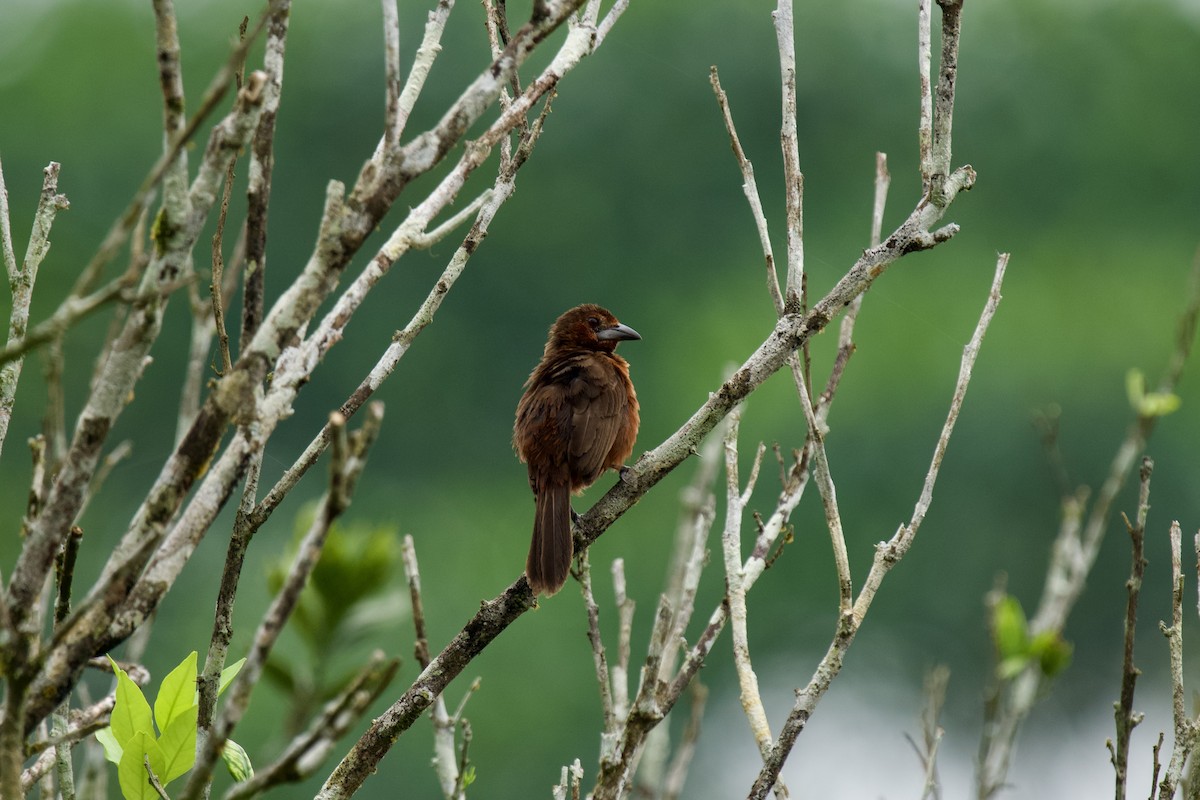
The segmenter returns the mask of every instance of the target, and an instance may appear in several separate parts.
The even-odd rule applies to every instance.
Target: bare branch
[[[944,733],[939,723],[941,712],[944,705],[947,685],[949,678],[949,669],[942,664],[926,671],[925,686],[926,704],[921,715],[922,741],[919,746],[911,737],[906,736],[921,760],[925,778],[920,800],[939,800],[941,796],[936,763],[938,748]]]
[[[603,720],[603,736],[610,736],[616,729],[620,721],[614,711],[610,673],[605,650],[599,627],[599,609],[592,590],[590,563],[586,549],[580,555],[577,575],[583,596],[588,625],[587,634],[592,651],[596,678],[599,690]]]
[[[1146,564],[1144,543],[1146,523],[1149,507],[1149,493],[1153,462],[1149,457],[1143,457],[1140,472],[1141,481],[1136,525],[1125,519],[1132,543],[1132,560],[1131,573],[1126,585],[1128,595],[1124,625],[1124,642],[1120,699],[1114,706],[1116,733],[1115,746],[1109,742],[1115,774],[1114,798],[1124,800],[1127,787],[1127,771],[1130,740],[1133,728],[1142,721],[1143,714],[1132,711],[1136,680],[1140,672],[1134,664],[1134,646],[1138,603]]]
[[[1174,728],[1174,740],[1171,757],[1158,789],[1160,800],[1167,800],[1174,797],[1188,757],[1196,743],[1199,728],[1198,723],[1187,716],[1183,675],[1183,626],[1182,613],[1184,586],[1181,551],[1181,529],[1178,521],[1173,521],[1170,528],[1172,580],[1172,623],[1169,627],[1160,621],[1160,629],[1167,638],[1169,646]]]
[[[901,525],[890,540],[877,545],[872,567],[851,609],[840,614],[834,638],[807,686],[798,692],[792,709],[780,732],[775,746],[751,789],[749,797],[759,800],[765,796],[776,779],[799,734],[841,667],[845,656],[885,576],[908,551],[927,512],[942,460],[957,420],[983,338],[1000,302],[1000,291],[1008,259],[1007,254],[1002,254],[998,259],[990,293],[971,340],[964,348],[959,374],[945,424],[939,437],[920,497],[909,522]]]
[[[434,702],[431,717],[434,733],[434,766],[443,795],[449,800],[462,800],[462,770],[459,759],[455,755],[455,729],[459,716],[457,712],[453,718],[447,712],[444,697],[440,694]],[[403,539],[401,551],[406,580],[409,587],[413,621],[416,637],[414,650],[417,661],[422,669],[428,667],[430,662],[427,633],[422,601],[420,576],[413,538],[407,534]],[[469,691],[463,700],[470,696]]]
[[[786,210],[787,252],[788,263],[784,307],[787,312],[794,313],[802,311],[802,286],[804,282],[803,219],[803,175],[800,169],[797,130],[796,69],[793,13],[791,0],[780,0],[772,16],[775,24],[780,62],[782,97],[782,117],[781,146],[783,151]]]
[[[400,120],[400,98],[401,92],[400,69],[400,39],[398,10],[396,0],[382,0],[384,39],[386,97],[384,142],[387,148],[395,147],[399,139],[401,125]]]
[[[740,544],[741,536],[741,518],[752,491],[755,477],[753,473],[744,492],[740,488],[737,443],[742,408],[740,404],[730,412],[724,440],[726,480],[726,517],[722,540],[725,570],[726,594],[729,610],[734,660],[740,691],[740,701],[761,756],[767,759],[774,743],[758,686],[758,679],[751,663],[747,625],[746,590]],[[777,796],[786,797],[789,792],[780,780],[774,789]],[[754,474],[765,449],[760,445],[757,452]]]
[[[29,311],[38,270],[50,247],[49,234],[57,212],[69,208],[67,198],[56,191],[60,165],[56,162],[51,162],[43,171],[43,184],[24,259],[18,269],[13,251],[8,209],[7,190],[0,171],[0,199],[3,203],[0,213],[0,221],[4,255],[12,297],[12,302],[5,348],[0,354],[0,451],[2,451],[10,422],[23,363],[19,352],[6,360],[2,355],[21,346],[25,338],[29,322]]]
[[[284,57],[290,18],[290,0],[279,0],[269,10],[263,64],[266,80],[263,86],[262,109],[250,149],[245,234],[245,267],[240,347],[244,349],[258,329],[264,315],[264,303],[268,212],[274,164],[274,134],[281,97],[284,69]]]
[[[728,132],[730,137],[732,149],[743,176],[743,187],[757,230],[767,269],[767,287],[775,308],[776,316],[781,316],[785,313],[784,302],[779,285],[777,272],[768,227],[754,175],[753,166],[745,154],[735,128],[727,95],[721,87],[716,66],[711,66],[710,71],[710,80]]]

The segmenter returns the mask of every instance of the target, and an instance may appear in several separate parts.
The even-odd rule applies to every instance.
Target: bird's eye
[[[598,328],[600,325],[600,320],[595,317],[589,317],[587,321],[590,327],[594,329]]]

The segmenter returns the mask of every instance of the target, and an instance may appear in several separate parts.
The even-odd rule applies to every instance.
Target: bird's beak
[[[640,340],[641,336],[633,329],[628,326],[618,323],[616,326],[599,330],[596,335],[599,340]]]

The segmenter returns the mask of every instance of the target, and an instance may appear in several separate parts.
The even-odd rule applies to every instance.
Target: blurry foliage
[[[288,695],[292,706],[288,724],[289,735],[300,730],[319,706],[339,693],[359,670],[363,640],[401,623],[408,598],[398,587],[400,552],[398,532],[391,526],[341,520],[331,527],[320,558],[287,626],[303,644],[302,656],[274,650],[263,671],[269,680]],[[267,586],[272,595],[280,591],[304,535],[312,523],[316,506],[310,504],[297,516],[292,544],[268,567]]]

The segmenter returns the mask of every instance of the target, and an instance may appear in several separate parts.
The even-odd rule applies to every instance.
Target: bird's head
[[[640,335],[633,329],[620,323],[612,313],[600,306],[593,304],[584,304],[569,310],[560,316],[551,328],[549,344],[613,352],[620,341],[641,339]]]

